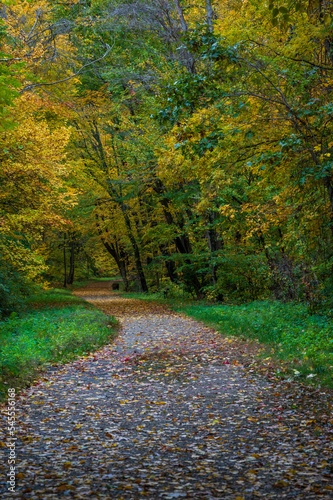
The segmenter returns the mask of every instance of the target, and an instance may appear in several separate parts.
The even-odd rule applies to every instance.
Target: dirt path
[[[110,499],[170,499],[179,498],[202,499],[294,499],[333,498],[332,452],[331,448],[333,433],[328,421],[330,416],[322,410],[332,402],[327,392],[310,390],[254,376],[246,366],[245,358],[234,356],[237,344],[194,321],[171,312],[160,306],[118,297],[110,293],[108,283],[90,286],[77,293],[107,312],[116,316],[122,325],[122,330],[115,343],[86,358],[82,358],[50,373],[18,399],[18,476],[16,493],[8,493],[5,476],[1,478],[2,498],[47,499],[69,498]],[[7,448],[1,448],[5,466],[7,459]]]

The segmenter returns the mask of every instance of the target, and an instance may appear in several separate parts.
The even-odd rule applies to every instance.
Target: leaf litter
[[[44,377],[17,398],[17,487],[15,493],[8,493],[6,484],[7,463],[5,405],[1,413],[3,424],[0,436],[2,460],[1,482],[2,498],[43,499],[73,498],[134,499],[140,498],[163,499],[185,498],[209,500],[218,499],[248,500],[258,498],[326,499],[333,498],[332,419],[332,396],[330,392],[275,378],[268,361],[258,364],[257,356],[260,346],[233,338],[227,338],[191,319],[169,311],[162,305],[120,297],[110,292],[108,283],[90,285],[77,293],[120,321],[122,331],[113,343],[94,353],[46,373]]]

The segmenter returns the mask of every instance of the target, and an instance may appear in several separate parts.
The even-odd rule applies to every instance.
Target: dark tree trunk
[[[166,197],[161,196],[160,201],[167,224],[171,225],[175,225],[179,227],[183,232],[184,229],[184,225],[182,220],[176,223],[171,213],[169,208],[170,200]],[[191,244],[189,238],[186,234],[181,234],[180,236],[176,236],[174,240],[175,245],[180,254],[184,255],[188,255],[192,253]],[[200,282],[197,277],[193,272],[189,271],[184,273],[184,280],[188,286],[193,287],[198,298],[202,298],[201,286]],[[158,178],[155,183],[154,188],[157,194],[163,194],[164,188],[162,183]],[[192,264],[190,258],[185,258],[184,262],[189,268]]]
[[[330,222],[329,226],[332,233],[333,235],[333,189],[332,185],[331,178],[327,176],[324,180],[326,188],[330,203],[331,214],[330,218]]]
[[[74,281],[75,265],[75,242],[73,237],[72,240],[70,244],[70,263],[69,272],[67,280],[68,285],[72,285]]]
[[[170,259],[167,258],[170,257],[170,256],[167,250],[161,246],[160,245],[160,249],[162,256],[167,257],[165,261],[164,260],[168,276],[170,278],[171,282],[176,283],[177,281],[177,275],[175,263]]]
[[[101,238],[101,240],[105,248],[108,252],[114,259],[116,263],[123,281],[125,291],[129,291],[129,285],[127,276],[126,261],[125,263],[126,258],[125,254],[118,247],[112,243],[108,242],[103,235],[102,229],[100,226],[98,218],[98,213],[95,214],[96,220],[96,224],[98,232]],[[103,221],[103,216],[102,219]]]
[[[134,254],[134,259],[141,288],[144,293],[148,293],[148,288],[141,261],[140,251],[132,230],[131,222],[128,213],[128,208],[125,204],[120,191],[119,194],[110,181],[108,184],[108,190],[110,197],[118,206],[120,208],[123,215],[128,235]],[[103,146],[98,128],[95,122],[92,133],[96,142],[95,149],[99,154],[105,173],[108,169]],[[114,151],[114,157],[116,164],[118,163],[116,151]]]
[[[214,221],[214,214],[210,213],[208,216],[209,225],[209,229],[207,231],[207,236],[208,246],[211,254],[213,255],[219,250],[223,247],[223,242],[218,239],[217,233],[215,229],[212,225]],[[212,283],[215,288],[217,285],[217,271],[218,267],[217,264],[212,263],[211,269],[212,279]],[[217,300],[222,302],[224,299],[223,293],[217,293]]]
[[[133,234],[130,220],[127,213],[124,209],[123,212],[126,226],[128,231],[128,236],[130,240],[133,250],[134,254],[134,258],[138,276],[142,292],[146,293],[149,291],[145,277],[141,260],[140,251],[135,238]]]
[[[64,269],[64,281],[63,285],[65,289],[67,286],[67,270],[66,253],[66,234],[64,233],[63,251],[63,255]]]

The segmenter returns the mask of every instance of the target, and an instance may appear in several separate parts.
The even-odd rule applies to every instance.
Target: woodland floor
[[[108,282],[89,285],[76,293],[108,313],[117,317],[122,327],[117,340],[94,354],[48,372],[39,382],[17,397],[17,487],[15,493],[8,493],[6,481],[8,450],[2,447],[2,470],[0,488],[3,498],[42,499],[74,498],[105,499],[170,499],[179,498],[202,499],[296,499],[333,498],[333,466],[332,453],[333,433],[328,409],[333,400],[331,392],[267,378],[253,371],[250,366],[256,354],[257,345],[225,337],[195,321],[172,312],[157,304],[123,298],[111,293]],[[4,424],[0,439],[6,441],[6,429]],[[2,407],[2,420],[5,424],[5,407]]]

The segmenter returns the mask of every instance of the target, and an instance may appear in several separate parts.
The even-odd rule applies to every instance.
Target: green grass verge
[[[323,315],[310,315],[305,304],[288,304],[270,301],[258,301],[241,305],[214,305],[200,302],[160,299],[155,295],[132,293],[123,295],[133,298],[147,300],[154,300],[167,305],[174,310],[185,314],[215,328],[221,334],[256,340],[268,348],[261,353],[264,358],[268,355],[282,363],[278,373],[283,377],[295,377],[304,382],[333,388],[333,323],[331,318]]]
[[[14,315],[0,323],[0,400],[5,398],[9,387],[19,388],[27,385],[37,377],[38,373],[51,364],[65,363],[94,350],[108,343],[115,337],[117,329],[116,320],[64,290],[55,289],[37,294],[29,299],[30,304],[38,308],[21,315]]]
[[[70,305],[81,304],[81,305],[85,304],[90,305],[81,298],[74,295],[73,296],[71,291],[67,289],[53,288],[45,292],[42,290],[27,298],[26,301],[26,305],[35,308],[40,308],[48,306],[51,307]]]

